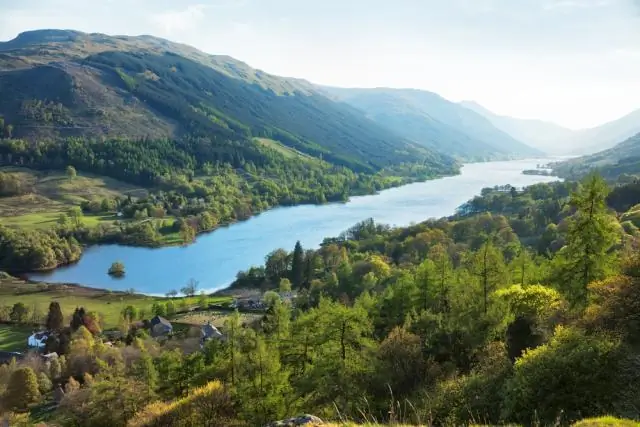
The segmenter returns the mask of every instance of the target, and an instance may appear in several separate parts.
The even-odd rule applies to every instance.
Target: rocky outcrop
[[[304,426],[308,427],[326,425],[320,418],[312,415],[307,414],[287,419],[273,422],[264,427],[285,427]]]

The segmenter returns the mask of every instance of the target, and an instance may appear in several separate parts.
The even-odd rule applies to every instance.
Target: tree
[[[26,322],[28,314],[28,309],[23,303],[19,302],[13,305],[10,315],[11,320],[18,323],[22,323]]]
[[[488,311],[490,294],[502,283],[505,278],[505,271],[504,258],[501,252],[488,240],[472,257],[470,268],[473,273],[478,279],[482,292],[483,310],[486,315]]]
[[[16,370],[11,374],[8,385],[3,397],[2,406],[6,409],[19,412],[26,412],[30,405],[39,402],[41,395],[38,386],[38,380],[36,375],[32,368],[28,367],[23,367]]]
[[[304,251],[299,240],[295,245],[292,257],[291,266],[291,278],[293,287],[297,289],[301,287],[304,279],[305,267],[304,255]]]
[[[189,224],[185,221],[183,221],[180,227],[180,231],[179,232],[182,240],[185,245],[191,243],[195,240],[196,234],[196,230]]]
[[[68,167],[67,165],[65,172],[66,176],[70,179],[74,179],[77,175],[77,172],[74,166],[70,165]]]
[[[68,214],[69,216],[77,227],[78,227],[82,226],[82,222],[83,214],[82,209],[78,206],[74,206],[69,210]]]
[[[268,347],[264,340],[259,336],[252,336],[251,350],[246,355],[246,361],[241,365],[240,378],[237,388],[237,394],[245,420],[251,425],[265,425],[272,420],[281,419],[286,413],[286,402],[290,389],[288,381],[288,372],[281,367],[279,355],[276,349]]]
[[[528,424],[534,421],[542,425],[567,424],[584,417],[613,413],[620,394],[626,391],[625,387],[621,387],[619,365],[623,357],[619,342],[597,335],[588,336],[576,329],[558,327],[555,335],[549,343],[527,352],[515,363],[513,377],[507,381],[504,408],[504,419],[523,424]]]
[[[158,316],[166,316],[166,305],[161,303],[156,302],[152,305],[152,309],[151,310],[153,315]]]
[[[51,391],[53,385],[51,380],[47,375],[45,372],[40,372],[37,377],[38,383],[38,387],[41,394],[45,394]]]
[[[13,125],[9,124],[6,124],[5,127],[5,134],[8,139],[11,139],[13,134]]]
[[[125,274],[125,267],[123,263],[119,261],[117,261],[113,263],[112,264],[108,270],[108,274],[113,277],[120,278],[124,276]]]
[[[199,285],[198,281],[192,278],[187,282],[187,284],[181,290],[181,292],[185,295],[189,297],[193,297],[196,293]]]
[[[292,284],[290,280],[286,278],[282,278],[280,279],[279,288],[279,292],[283,293],[286,292],[291,292],[292,288]]]
[[[138,317],[138,311],[136,307],[132,305],[129,305],[123,309],[122,312],[122,316],[126,319],[128,323],[131,323],[135,321]]]
[[[72,331],[77,331],[80,327],[85,325],[85,320],[86,312],[84,308],[80,307],[75,309],[71,319],[70,326]]]
[[[62,329],[64,324],[64,318],[59,302],[51,302],[49,306],[49,310],[46,321],[46,326],[47,330],[52,331],[58,331]]]
[[[265,274],[270,281],[275,284],[279,283],[279,279],[286,276],[289,269],[289,254],[283,249],[278,249],[266,255],[265,264]]]
[[[568,220],[568,230],[566,234],[566,245],[556,257],[554,270],[556,281],[565,294],[572,305],[583,306],[587,300],[587,287],[591,281],[604,279],[612,270],[615,255],[610,252],[617,239],[615,224],[615,218],[607,213],[606,198],[609,191],[607,184],[599,175],[593,174],[585,179],[578,191],[572,194],[570,202],[575,212]]]
[[[65,228],[68,227],[71,223],[71,218],[65,213],[61,213],[58,218],[57,224],[58,223],[61,227]]]
[[[169,291],[165,294],[168,298],[174,298],[178,295],[178,291],[174,289]]]

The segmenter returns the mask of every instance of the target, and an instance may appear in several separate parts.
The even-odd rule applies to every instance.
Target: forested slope
[[[640,174],[640,133],[626,140],[607,150],[590,155],[562,162],[554,165],[554,171],[562,176],[575,178],[583,176],[593,171],[597,171],[609,180],[616,180],[627,181]]]
[[[311,91],[303,83],[270,76],[227,57],[210,57],[193,49],[147,36],[127,38],[59,31],[37,31],[20,35],[17,39],[0,45],[0,114],[11,127],[12,136],[31,140],[71,136],[92,137],[149,138],[207,137],[214,148],[229,141],[243,143],[253,137],[268,137],[335,164],[347,166],[354,170],[372,172],[389,165],[404,162],[424,162],[436,170],[449,170],[452,161],[409,142],[366,119],[359,111],[332,101],[317,92]]]

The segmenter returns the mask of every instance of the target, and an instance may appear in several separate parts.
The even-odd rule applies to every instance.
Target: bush
[[[514,376],[507,382],[503,418],[507,420],[527,424],[537,419],[544,425],[556,423],[560,417],[562,422],[574,421],[586,416],[593,416],[605,413],[612,413],[621,391],[618,382],[621,366],[624,356],[619,342],[604,336],[590,336],[577,329],[558,327],[554,336],[549,343],[528,351],[516,361],[514,368]]]

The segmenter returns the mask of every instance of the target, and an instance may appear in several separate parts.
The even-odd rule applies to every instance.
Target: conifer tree
[[[41,396],[39,389],[37,376],[31,367],[24,367],[16,370],[12,373],[2,400],[2,405],[4,409],[20,412],[27,411],[30,405],[38,402]]]

